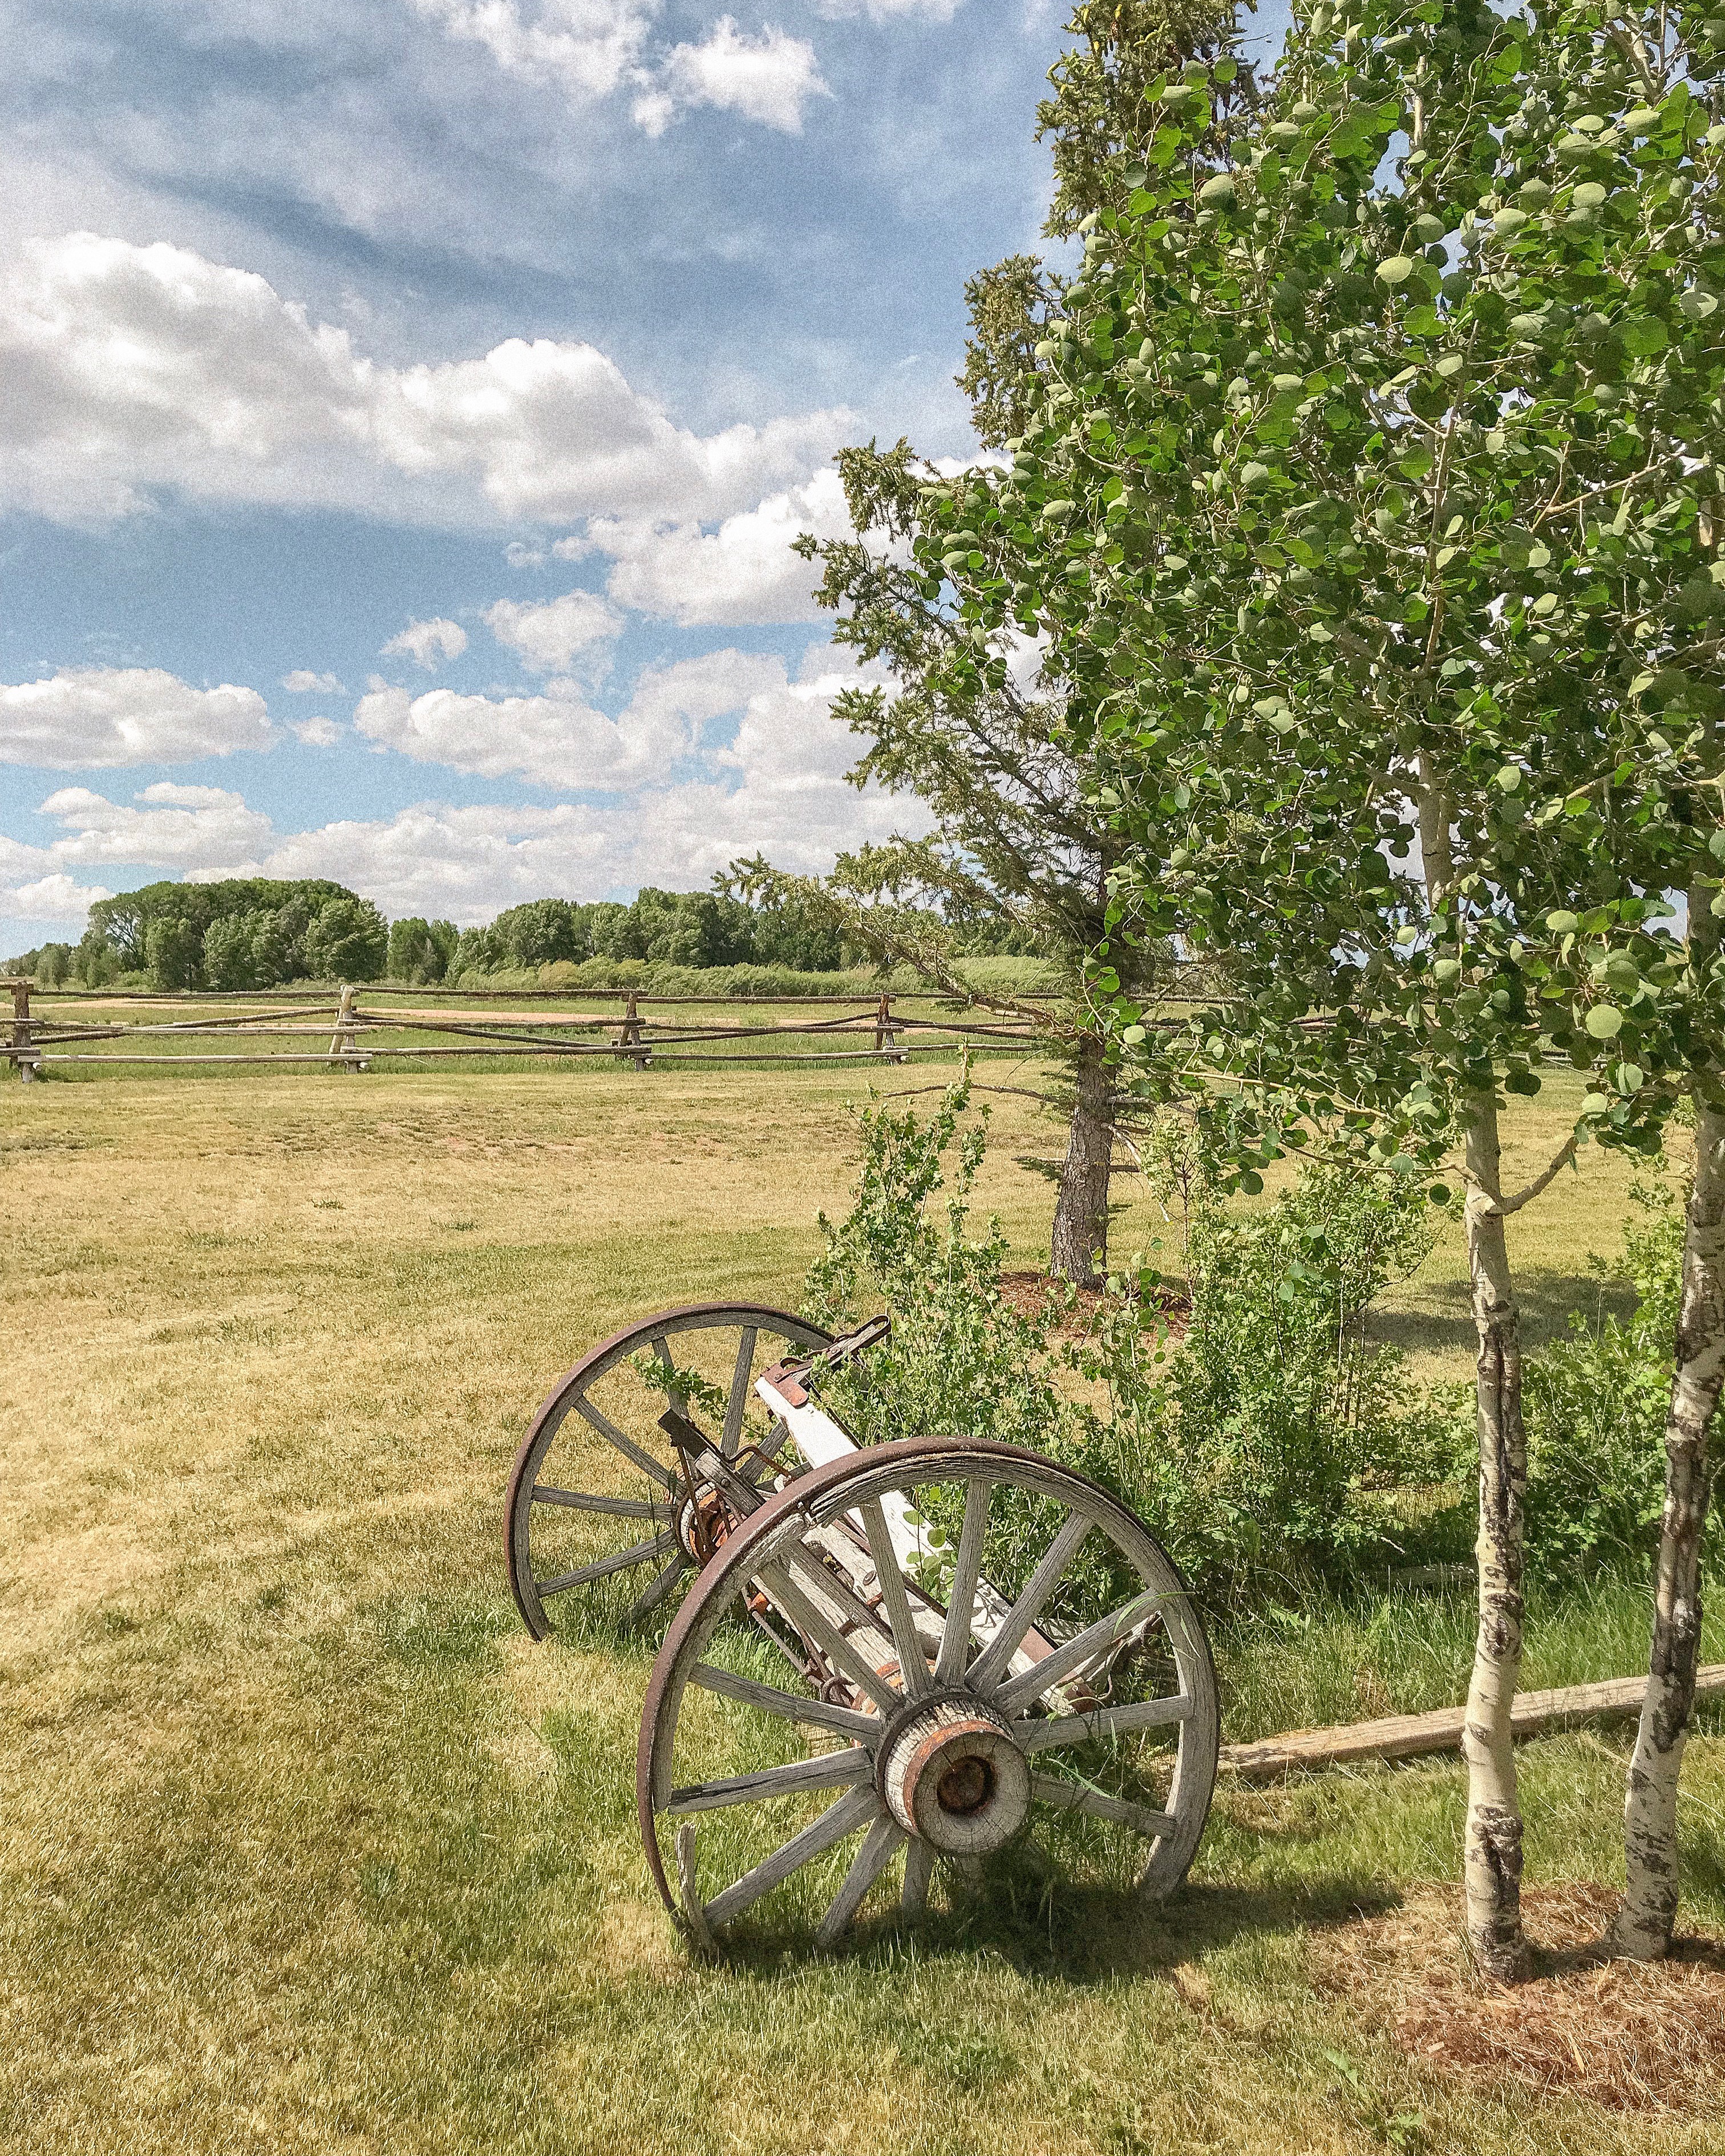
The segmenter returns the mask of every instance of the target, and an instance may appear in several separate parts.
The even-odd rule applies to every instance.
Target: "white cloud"
[[[315,716],[307,720],[290,721],[290,730],[303,746],[320,748],[335,746],[340,739],[342,730],[338,724],[326,716]]]
[[[194,881],[237,873],[331,876],[371,896],[390,914],[428,913],[475,922],[523,899],[554,894],[589,898],[650,883],[697,890],[736,858],[761,850],[786,868],[820,873],[839,850],[919,823],[918,806],[847,783],[858,744],[827,716],[833,695],[857,675],[828,648],[814,645],[794,680],[779,658],[725,650],[643,674],[624,716],[611,721],[567,696],[493,701],[434,690],[413,701],[396,688],[363,699],[373,739],[413,736],[407,752],[495,778],[543,761],[571,782],[607,792],[603,802],[462,807],[428,802],[387,818],[339,820],[315,829],[281,834],[237,794],[206,788],[151,786],[128,805],[82,788],[62,789],[43,805],[66,834],[43,848],[0,837],[0,912],[19,911],[23,889],[62,896],[74,887],[64,870],[79,861],[110,861],[182,870]],[[702,744],[706,728],[736,712],[735,731],[716,747]],[[65,918],[90,901],[85,897],[36,917]]]
[[[300,669],[291,671],[283,678],[282,685],[290,692],[298,694],[309,693],[334,694],[341,692],[342,685],[333,673]]]
[[[595,593],[578,588],[556,599],[539,604],[499,600],[486,613],[484,619],[499,641],[518,652],[526,665],[539,672],[567,671],[575,664],[578,655],[619,636],[625,624],[621,615]]]
[[[425,670],[430,671],[462,655],[469,644],[466,632],[457,624],[445,619],[437,618],[414,622],[382,647],[382,656],[408,656]]]
[[[816,13],[830,19],[850,19],[862,15],[875,25],[914,17],[942,24],[951,21],[964,0],[813,0]]]
[[[274,738],[264,699],[250,688],[226,684],[210,690],[198,689],[161,669],[68,668],[36,682],[0,685],[0,762],[54,767],[109,767],[145,762],[172,762],[269,747]]]
[[[249,808],[240,794],[222,789],[159,782],[133,797],[141,807],[116,803],[85,788],[62,788],[44,800],[41,814],[59,819],[69,834],[45,850],[55,860],[82,863],[130,864],[228,871],[244,864],[272,834],[269,816]]]
[[[505,559],[510,567],[519,570],[535,569],[544,566],[547,557],[542,549],[531,547],[517,540],[511,542],[505,551]]]
[[[8,385],[0,408],[0,501],[62,518],[128,513],[165,488],[204,500],[348,507],[369,514],[460,524],[482,512],[563,522],[593,515],[706,520],[730,515],[823,462],[850,429],[850,414],[832,410],[696,436],[633,389],[611,360],[588,344],[510,339],[479,358],[392,367],[356,351],[348,331],[312,321],[262,278],[161,242],[146,248],[85,233],[23,242],[0,265],[0,366]]]
[[[649,136],[657,136],[685,110],[704,105],[735,112],[745,118],[788,133],[801,133],[805,104],[813,97],[831,95],[821,77],[812,46],[770,25],[755,38],[741,32],[733,17],[721,17],[701,44],[678,44],[666,54],[657,73],[633,106],[633,117]]]
[[[527,80],[553,84],[575,101],[590,101],[611,94],[635,64],[658,8],[657,0],[409,0],[416,13],[453,38],[484,45],[503,70]]]
[[[614,720],[591,706],[572,681],[552,680],[543,695],[498,698],[437,689],[412,700],[403,688],[383,687],[362,699],[353,716],[356,730],[375,742],[418,760],[490,778],[516,775],[562,790],[616,789],[644,784],[693,751],[704,722],[739,707],[763,685],[783,678],[781,661],[727,650],[642,673],[625,711]]]
[[[821,613],[813,597],[820,571],[792,551],[792,542],[803,531],[824,540],[849,535],[850,525],[839,474],[829,469],[817,474],[807,485],[777,494],[706,532],[697,524],[659,524],[596,518],[588,525],[588,540],[615,559],[607,586],[613,598],[626,606],[687,625],[814,620]]]
[[[71,875],[55,872],[31,882],[9,887],[0,884],[0,918],[51,921],[81,921],[90,906],[115,895],[104,886],[80,885]]]

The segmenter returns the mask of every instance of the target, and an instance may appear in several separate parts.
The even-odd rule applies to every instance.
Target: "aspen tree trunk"
[[[1109,1190],[1113,1141],[1113,1097],[1100,1040],[1086,1035],[1080,1044],[1076,1071],[1076,1091],[1065,1157],[1061,1168],[1051,1239],[1050,1275],[1084,1287],[1100,1286],[1106,1258]]]
[[[1657,1563],[1649,1681],[1629,1773],[1625,1804],[1626,1889],[1610,1933],[1613,1951],[1625,1957],[1652,1960],[1669,1952],[1679,1899],[1676,1811],[1680,1767],[1692,1714],[1702,1617],[1700,1584],[1701,1545],[1710,1491],[1709,1427],[1725,1383],[1725,1114],[1703,1106],[1698,1112],[1694,1178],[1686,1219],[1674,1383],[1666,1430],[1666,1488]]]
[[[1531,1958],[1522,1927],[1522,1830],[1512,1732],[1512,1711],[1518,1683],[1523,1643],[1524,1505],[1527,1476],[1519,1327],[1502,1212],[1498,1113],[1495,1091],[1471,1101],[1465,1137],[1467,1245],[1476,1342],[1476,1409],[1479,1455],[1478,1622],[1462,1741],[1469,1780],[1464,1856],[1467,1933],[1477,1965],[1499,1981],[1518,1982],[1530,1974]],[[1431,909],[1441,907],[1454,884],[1448,797],[1427,758],[1421,757],[1419,812],[1424,875]]]
[[[1495,1097],[1476,1101],[1466,1135],[1467,1241],[1476,1338],[1476,1403],[1479,1448],[1478,1625],[1462,1741],[1469,1779],[1464,1868],[1469,1943],[1479,1967],[1501,1982],[1519,1982],[1529,1974],[1530,1958],[1522,1927],[1522,1830],[1512,1731],[1512,1711],[1518,1684],[1523,1640],[1523,1517],[1527,1471],[1518,1317],[1507,1255],[1502,1198],[1498,1119]]]

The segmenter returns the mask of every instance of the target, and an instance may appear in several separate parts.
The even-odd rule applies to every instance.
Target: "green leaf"
[[[1380,261],[1377,266],[1376,275],[1381,281],[1392,286],[1400,285],[1413,275],[1414,262],[1409,255],[1398,254]]]
[[[1601,1004],[1594,1006],[1588,1011],[1585,1020],[1586,1031],[1596,1040],[1607,1040],[1615,1038],[1620,1031],[1624,1022],[1623,1014],[1612,1005]]]
[[[1574,934],[1579,930],[1579,917],[1575,913],[1564,910],[1550,911],[1546,917],[1546,927],[1549,933],[1560,936]]]
[[[1634,357],[1651,357],[1665,350],[1669,343],[1669,334],[1664,323],[1654,316],[1631,317],[1620,326],[1619,335],[1625,349]]]

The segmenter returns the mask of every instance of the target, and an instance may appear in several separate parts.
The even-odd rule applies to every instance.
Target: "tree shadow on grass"
[[[1245,1936],[1282,1935],[1329,1928],[1399,1908],[1400,1892],[1374,1881],[1343,1874],[1284,1887],[1189,1882],[1165,1901],[1148,1902],[1128,1890],[1054,1887],[1028,1865],[1002,1870],[957,1892],[948,1908],[911,1920],[892,1911],[855,1927],[840,1953],[853,1962],[884,1965],[912,1955],[924,1962],[986,1956],[1005,1962],[1026,1977],[1081,1985],[1170,1973]],[[762,1974],[799,1965],[811,1950],[808,1931],[767,1927],[726,1941],[721,1953],[726,1964]]]
[[[1596,1325],[1607,1315],[1625,1322],[1635,1310],[1635,1291],[1630,1283],[1583,1274],[1529,1267],[1517,1273],[1516,1288],[1522,1314],[1523,1346],[1536,1349],[1565,1337],[1574,1313]],[[1426,1283],[1421,1289],[1422,1306],[1409,1310],[1374,1310],[1370,1316],[1368,1330],[1374,1342],[1407,1353],[1441,1353],[1450,1358],[1472,1357],[1475,1338],[1468,1284],[1464,1281]]]

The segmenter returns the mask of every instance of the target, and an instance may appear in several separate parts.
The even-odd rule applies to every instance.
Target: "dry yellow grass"
[[[624,1317],[663,1303],[735,1291],[794,1300],[821,1205],[843,1202],[853,1074],[534,1074],[121,1081],[0,1091],[0,2141],[21,2151],[372,2150],[882,2152],[1369,2149],[1406,2113],[1430,2149],[1706,2150],[1717,2124],[1679,2112],[1649,2121],[1422,2071],[1307,1979],[1308,1938],[1453,1866],[1460,1781],[1444,1765],[1223,1801],[1189,1895],[1165,1915],[1050,1938],[980,1928],[908,1942],[882,1933],[847,1958],[702,1969],[687,1964],[650,1901],[633,1825],[633,1745],[647,1655],[528,1645],[502,1582],[498,1510],[510,1455],[557,1372]],[[1608,1876],[1620,1775],[1616,1754],[1568,1740],[1529,1753],[1534,1866],[1546,1876]],[[1594,1162],[1535,1250],[1534,1284],[1556,1308],[1590,1247],[1615,1249],[1624,1171]],[[1049,1143],[1029,1104],[1006,1097],[983,1192],[1030,1264],[1045,1236],[1048,1191],[1009,1158]],[[1449,1245],[1402,1303],[1422,1355],[1455,1354]],[[1695,1747],[1696,1819],[1725,1785],[1717,1739]],[[1163,1232],[1152,1206],[1129,1188],[1122,1251]],[[1704,1834],[1692,1851],[1703,1902],[1718,1879]]]

